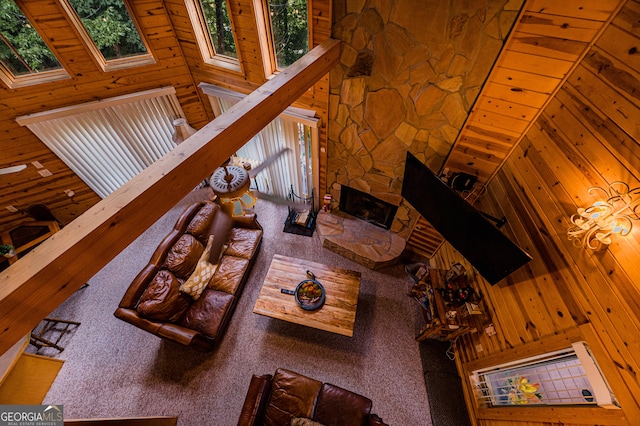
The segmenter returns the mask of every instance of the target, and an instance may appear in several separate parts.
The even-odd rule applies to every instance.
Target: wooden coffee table
[[[353,271],[309,261],[275,254],[273,258],[252,312],[262,315],[347,336],[352,337],[354,328],[361,276],[360,272]],[[320,309],[313,311],[308,311],[301,308],[296,303],[295,296],[282,293],[280,289],[295,290],[298,284],[307,278],[306,273],[307,269],[314,273],[317,281],[322,284],[326,292],[326,301]]]

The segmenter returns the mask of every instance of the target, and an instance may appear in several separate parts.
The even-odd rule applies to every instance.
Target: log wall
[[[479,276],[474,276],[474,284],[483,295],[490,320],[498,333],[490,338],[483,330],[457,341],[457,361],[466,389],[468,406],[475,425],[619,424],[634,425],[640,423],[640,382],[637,376],[640,366],[640,288],[640,227],[638,222],[629,237],[615,239],[610,246],[596,251],[574,246],[567,238],[570,217],[578,207],[586,207],[596,200],[586,192],[591,185],[606,187],[610,182],[621,180],[636,188],[640,174],[640,134],[637,125],[640,115],[640,61],[636,52],[640,39],[637,23],[640,12],[640,3],[631,0],[626,3],[543,111],[488,187],[488,193],[476,204],[481,210],[497,216],[506,215],[508,219],[505,232],[535,259],[494,287],[490,286]],[[563,408],[482,408],[475,401],[467,376],[474,369],[552,350],[578,340],[587,342],[621,406],[617,409],[573,407]],[[446,268],[461,257],[446,243],[432,260],[439,266]]]

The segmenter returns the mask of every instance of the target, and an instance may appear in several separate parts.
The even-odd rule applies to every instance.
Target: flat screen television
[[[531,256],[520,248],[506,236],[478,210],[465,200],[411,153],[407,152],[402,191],[402,196],[485,278],[490,284],[494,285],[519,268],[532,260]]]

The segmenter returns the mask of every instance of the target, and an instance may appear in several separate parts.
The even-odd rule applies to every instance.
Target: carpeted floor
[[[421,321],[416,302],[405,294],[412,283],[401,265],[377,271],[372,271],[321,247],[317,234],[311,238],[282,232],[283,218],[287,217],[287,207],[260,200],[254,209],[265,231],[260,253],[226,333],[215,352],[205,354],[162,340],[114,317],[113,313],[125,290],[186,206],[182,204],[170,211],[89,281],[89,286],[78,291],[50,315],[83,323],[63,343],[65,351],[45,350],[66,361],[43,402],[64,405],[65,418],[81,418],[168,415],[179,417],[179,425],[236,425],[251,374],[273,373],[277,367],[284,367],[360,393],[372,398],[374,411],[391,425],[432,425],[419,347],[414,338]],[[350,338],[253,314],[252,309],[272,256],[277,253],[307,259],[360,271],[362,278],[354,336]]]

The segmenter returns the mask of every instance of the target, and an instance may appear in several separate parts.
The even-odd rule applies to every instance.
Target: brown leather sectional
[[[114,314],[118,318],[162,338],[204,351],[211,350],[224,331],[234,311],[258,252],[262,239],[263,231],[254,213],[232,218],[231,229],[213,237],[226,238],[226,248],[217,263],[217,268],[204,291],[196,300],[191,296],[178,290],[194,271],[204,252],[210,235],[225,227],[217,225],[226,219],[216,203],[208,201],[194,204],[188,207],[177,221],[173,229],[158,246],[148,263],[130,285]]]
[[[274,375],[268,374],[260,376],[253,374],[246,396],[238,423],[239,426],[256,425],[275,426],[299,424],[307,424],[329,426],[363,426],[386,425],[380,417],[371,413],[372,401],[368,398],[334,385],[316,380],[292,371],[279,368]]]

